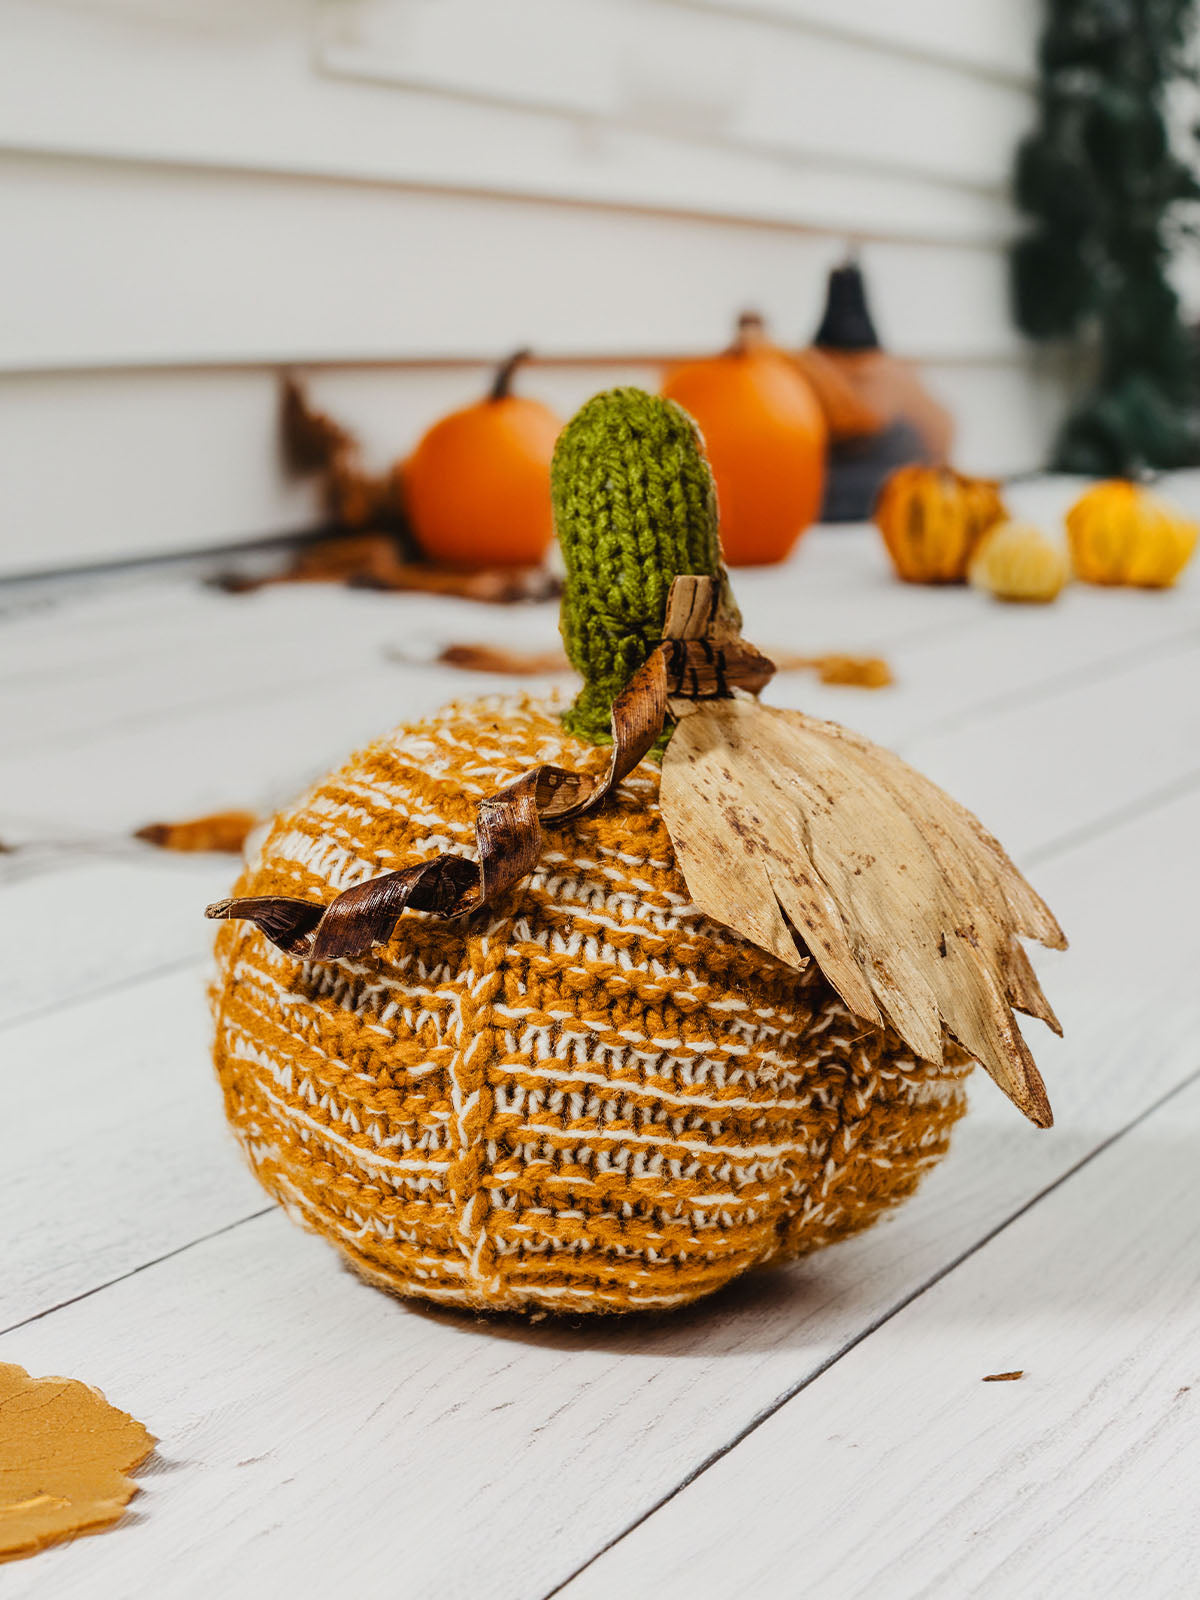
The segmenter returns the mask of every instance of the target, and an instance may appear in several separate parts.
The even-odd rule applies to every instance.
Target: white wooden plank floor
[[[126,1527],[3,1569],[4,1597],[351,1595],[523,1600],[563,1595],[750,1596],[1194,1596],[1200,1589],[1200,1161],[1200,869],[1200,577],[1162,595],[1073,589],[1053,609],[1007,609],[977,595],[894,585],[870,532],[815,530],[787,570],[738,576],[749,636],[768,647],[882,652],[899,682],[876,694],[781,677],[769,693],[892,743],[975,808],[1029,869],[1072,935],[1071,953],[1036,960],[1067,1030],[1062,1042],[1029,1025],[1059,1119],[1051,1133],[1032,1131],[983,1079],[949,1158],[910,1205],[863,1237],[660,1321],[499,1323],[406,1306],[367,1288],[265,1202],[227,1135],[207,1061],[205,902],[228,886],[228,860],[160,856],[116,838],[146,820],[236,804],[268,806],[387,725],[499,682],[387,658],[467,638],[544,645],[555,637],[552,607],[509,610],[309,587],[224,598],[177,576],[0,592],[0,838],[31,843],[0,862],[0,1359],[87,1378],[160,1437]],[[986,1373],[1018,1368],[1020,1382],[983,1384]]]

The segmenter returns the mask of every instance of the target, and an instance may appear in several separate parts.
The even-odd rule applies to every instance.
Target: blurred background
[[[1014,320],[1012,247],[1027,229],[1012,199],[1019,147],[1046,115],[1037,41],[1054,13],[1076,13],[1077,33],[1126,60],[1152,6],[992,0],[418,0],[7,0],[0,8],[0,170],[5,220],[0,309],[0,570],[8,574],[220,546],[310,527],[320,520],[312,483],[287,471],[279,443],[279,369],[301,368],[314,401],[360,437],[365,460],[381,467],[409,448],[432,419],[479,396],[495,358],[524,343],[545,360],[522,383],[563,417],[593,389],[625,379],[657,388],[663,362],[722,349],[742,309],[760,311],[774,340],[793,351],[811,344],[823,314],[829,270],[852,254],[862,267],[877,335],[953,418],[955,464],[975,474],[1025,473],[1050,461],[1063,418],[1095,368],[1095,342],[1052,323],[1050,340],[1031,343]],[[1200,296],[1183,233],[1164,246],[1185,322]],[[1186,129],[1191,86],[1171,87],[1170,120]]]

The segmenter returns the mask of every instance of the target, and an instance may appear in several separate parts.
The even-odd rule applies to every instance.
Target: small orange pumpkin
[[[512,377],[530,352],[520,350],[499,367],[489,393],[482,400],[448,415],[430,427],[400,469],[403,500],[414,535],[424,556],[440,565],[459,567],[538,564],[543,560],[553,533],[550,487],[550,460],[562,423],[544,404],[511,393]]]
[[[971,478],[946,467],[914,464],[900,468],[886,480],[876,505],[874,517],[898,575],[906,582],[933,584],[964,582],[973,552],[986,532],[1008,515],[996,482]]]
[[[792,358],[767,342],[761,318],[749,313],[740,318],[736,342],[725,353],[678,366],[667,373],[661,392],[689,412],[700,427],[717,486],[722,544],[727,564],[736,566],[775,563],[785,559],[806,527],[817,518],[822,500],[827,429],[819,402]]]
[[[1125,479],[1100,482],[1085,492],[1067,514],[1066,523],[1073,564],[1078,578],[1093,584],[1168,587],[1173,585],[1196,549],[1198,526],[1172,505]]]

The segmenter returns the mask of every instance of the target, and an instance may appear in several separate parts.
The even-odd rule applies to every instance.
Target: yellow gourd
[[[1020,602],[1049,602],[1057,597],[1070,577],[1066,551],[1029,523],[1009,521],[997,525],[984,537],[970,563],[968,574],[971,584],[1002,600]]]
[[[1198,527],[1177,508],[1135,484],[1124,480],[1110,480],[1097,484],[1083,494],[1067,515],[1066,524],[1074,570],[1081,580],[1095,584],[1159,588],[1172,586],[1190,559],[1197,544]]]
[[[911,464],[893,473],[880,492],[874,516],[898,575],[907,582],[932,584],[964,582],[969,560],[986,531],[1008,514],[997,485],[990,480],[972,479],[949,468]]]

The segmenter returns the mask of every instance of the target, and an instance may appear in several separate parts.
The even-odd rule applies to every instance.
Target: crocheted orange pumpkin
[[[299,1221],[327,1236],[370,1281],[399,1294],[481,1308],[623,1311],[681,1305],[756,1265],[808,1252],[861,1229],[916,1188],[962,1113],[971,1048],[1042,1123],[1050,1114],[1008,1004],[1052,1019],[1011,928],[1062,942],[1052,918],[975,822],[896,759],[827,724],[760,706],[754,696],[771,669],[741,638],[720,568],[712,481],[691,421],[671,403],[621,389],[590,402],[563,433],[554,468],[556,523],[567,567],[563,635],[585,686],[573,704],[506,696],[462,704],[380,738],[275,818],[228,901],[217,904],[216,1064],[231,1124],[265,1188]],[[918,827],[954,836],[958,879],[976,884],[978,906],[956,904],[947,880],[930,878]],[[857,844],[839,858],[851,887],[832,882],[832,821],[816,792],[835,793],[839,761],[849,762],[844,820]],[[782,858],[773,819],[778,804],[807,810],[815,851]],[[895,945],[859,934],[870,895],[905,930]],[[805,742],[795,786],[769,750],[789,737]],[[1011,923],[997,944],[991,884],[1003,876]],[[924,786],[910,812],[898,800],[906,782]],[[893,846],[871,831],[882,817]]]
[[[873,515],[898,575],[907,582],[933,584],[964,582],[970,559],[985,532],[1008,515],[997,485],[989,480],[970,478],[947,467],[912,465],[900,468],[886,480]]]
[[[1198,527],[1172,505],[1130,481],[1112,480],[1093,485],[1069,510],[1066,521],[1072,560],[1078,578],[1093,584],[1161,588],[1173,585],[1191,558],[1197,543]]]

